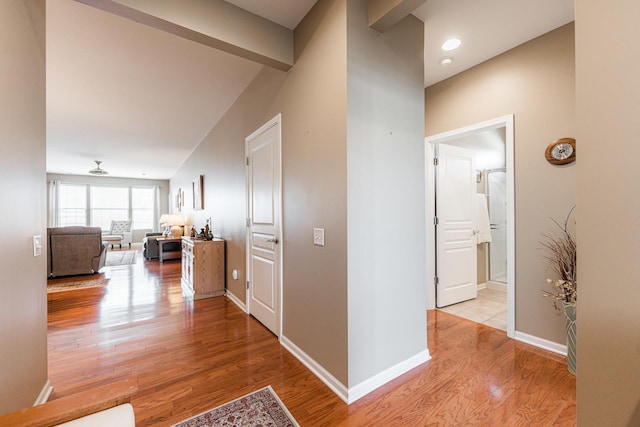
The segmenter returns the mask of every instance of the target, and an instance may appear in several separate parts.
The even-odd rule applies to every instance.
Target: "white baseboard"
[[[240,300],[232,293],[228,291],[225,294],[227,298],[228,298],[240,308],[243,312],[248,313],[247,307],[245,303],[244,303]]]
[[[47,402],[53,390],[53,388],[49,379],[48,378],[36,399],[33,405],[34,406],[36,406],[44,403]]]
[[[351,404],[378,388],[392,380],[425,362],[431,359],[429,352],[426,349],[404,361],[397,364],[349,389],[332,375],[312,358],[299,348],[290,340],[286,336],[282,335],[280,339],[281,344],[308,368],[338,396],[342,400],[347,404]]]
[[[427,348],[419,353],[397,364],[349,389],[349,399],[348,404],[351,404],[371,392],[412,369],[430,360],[431,358]]]
[[[484,289],[487,288],[487,283],[485,282],[486,283],[481,283],[477,284],[477,290],[479,291]]]
[[[507,292],[507,284],[505,283],[491,281],[487,281],[485,286],[489,289],[505,292]]]
[[[561,344],[521,332],[516,331],[514,338],[519,341],[532,345],[536,347],[556,353],[562,355],[567,356],[567,349],[566,345]]]
[[[317,376],[323,382],[341,399],[346,403],[349,404],[348,393],[348,388],[332,375],[324,368],[291,341],[285,335],[280,335],[280,344],[286,349]]]

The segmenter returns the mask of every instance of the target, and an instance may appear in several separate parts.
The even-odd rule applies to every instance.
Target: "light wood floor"
[[[483,324],[505,331],[507,330],[507,296],[506,292],[486,288],[478,291],[477,298],[448,306],[440,309],[445,312],[479,323]]]
[[[146,261],[139,255],[136,266],[108,267],[102,274],[109,279],[109,286],[49,294],[49,377],[54,387],[52,400],[126,378],[137,379],[139,391],[132,399],[138,426],[167,426],[270,384],[301,426],[575,426],[575,378],[567,372],[564,358],[509,339],[504,332],[439,311],[428,311],[428,344],[432,360],[400,377],[349,406],[345,404],[306,368],[278,344],[277,339],[254,319],[246,315],[224,296],[191,302],[182,300],[180,288],[180,261]]]

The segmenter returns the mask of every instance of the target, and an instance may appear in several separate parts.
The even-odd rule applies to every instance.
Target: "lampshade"
[[[171,227],[171,234],[174,238],[178,238],[183,235],[183,231],[182,227],[186,224],[185,223],[184,219],[181,214],[170,214],[168,219],[166,225]]]

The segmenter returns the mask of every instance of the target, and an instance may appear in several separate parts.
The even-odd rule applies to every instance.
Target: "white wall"
[[[0,290],[2,294],[0,301],[0,414],[32,405],[47,382],[47,307],[46,284],[46,245],[39,257],[33,257],[32,236],[39,235],[46,239],[45,156],[46,141],[45,130],[45,60],[43,51],[44,43],[44,9],[31,8],[32,2],[12,0],[0,2],[0,100],[0,156],[3,161],[0,183],[2,236],[4,243],[0,255]]]
[[[424,147],[423,42],[423,23],[411,15],[383,35],[368,27],[367,1],[348,1],[347,5],[348,111],[347,121],[348,271],[349,388],[353,387],[395,365],[417,355],[426,356],[426,308]]]

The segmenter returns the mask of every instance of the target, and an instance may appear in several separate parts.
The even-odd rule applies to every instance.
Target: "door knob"
[[[271,242],[272,243],[277,244],[279,243],[279,239],[275,236],[271,239],[268,239],[267,242]]]

